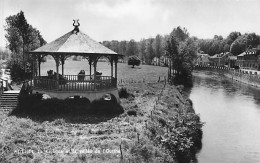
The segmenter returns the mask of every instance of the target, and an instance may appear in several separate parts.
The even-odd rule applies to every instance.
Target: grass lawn
[[[167,76],[167,72],[168,68],[167,67],[163,67],[144,65],[137,66],[133,68],[125,63],[118,63],[118,81],[125,80],[132,81],[130,80],[142,81],[143,79],[147,81],[157,81],[160,75],[161,79],[162,78]],[[77,75],[80,71],[81,70],[85,70],[85,74],[88,75],[89,73],[89,66],[88,61],[73,61],[69,60],[65,62],[64,69],[64,74],[67,75]],[[103,76],[110,76],[111,74],[111,67],[109,62],[98,62],[97,67],[97,71],[101,71]],[[47,71],[51,69],[55,71],[56,71],[55,63],[53,60],[49,60],[46,62],[41,64],[41,75],[47,75]],[[59,72],[61,72],[61,65],[60,68]],[[93,66],[92,68],[92,75],[93,73]]]

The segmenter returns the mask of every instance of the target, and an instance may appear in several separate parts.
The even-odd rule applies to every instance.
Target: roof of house
[[[229,56],[229,59],[232,60],[236,60],[237,58],[237,56]]]
[[[116,55],[120,55],[113,51],[96,41],[91,38],[78,29],[79,30],[75,30],[76,28],[75,29],[69,32],[55,40],[33,51],[29,52],[30,53],[38,53],[45,54],[43,53],[60,54],[95,54]]]
[[[241,56],[250,55],[259,54],[259,52],[260,50],[255,48],[251,48],[253,49],[249,49],[238,55],[240,57]]]
[[[216,58],[221,58],[221,54],[216,54],[212,56],[210,56],[211,59]]]
[[[225,53],[216,54],[210,57],[212,59],[217,58],[221,58],[227,56],[233,56],[233,54],[229,52],[225,52]]]
[[[235,56],[233,54],[229,52],[225,52],[224,54],[222,53],[221,52],[222,56],[222,57],[227,56]]]
[[[255,48],[251,48],[253,49],[249,49],[245,51],[246,56],[247,55],[256,54],[258,50]]]
[[[198,56],[209,56],[209,54],[207,54],[197,53]]]
[[[236,56],[241,57],[247,54],[244,52],[242,53]]]

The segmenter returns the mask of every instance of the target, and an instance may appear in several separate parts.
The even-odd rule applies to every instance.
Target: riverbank
[[[160,82],[147,84],[143,83],[130,84],[126,86],[128,92],[134,95],[125,99],[121,99],[121,104],[124,109],[124,113],[118,116],[97,116],[85,115],[74,117],[68,117],[64,116],[56,117],[41,117],[33,118],[10,116],[1,113],[0,118],[0,162],[24,162],[28,161],[39,162],[87,162],[85,161],[95,162],[174,162],[179,159],[195,159],[195,153],[200,148],[202,123],[201,123],[198,115],[194,112],[191,101],[183,97],[181,93],[181,88],[177,88]]]
[[[260,77],[256,71],[244,70],[237,70],[224,67],[205,66],[197,66],[196,65],[195,70],[205,70],[214,71],[218,72],[226,77],[231,79],[232,80],[246,84],[256,87],[260,88]]]
[[[250,85],[256,87],[260,88],[260,77],[258,75],[254,75],[246,74],[236,71],[232,70],[234,71],[230,71],[222,74],[225,74],[223,75],[235,81]]]

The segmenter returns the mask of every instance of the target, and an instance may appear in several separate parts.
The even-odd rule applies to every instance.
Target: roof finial
[[[79,19],[74,20],[73,18],[74,23],[73,21],[73,24],[74,28],[73,32],[76,32],[76,35],[79,31],[79,25],[80,27]]]

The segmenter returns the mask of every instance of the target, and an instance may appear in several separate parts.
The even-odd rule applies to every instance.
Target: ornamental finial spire
[[[77,34],[79,31],[79,25],[80,27],[79,19],[73,19],[73,24],[74,28],[73,32]]]

